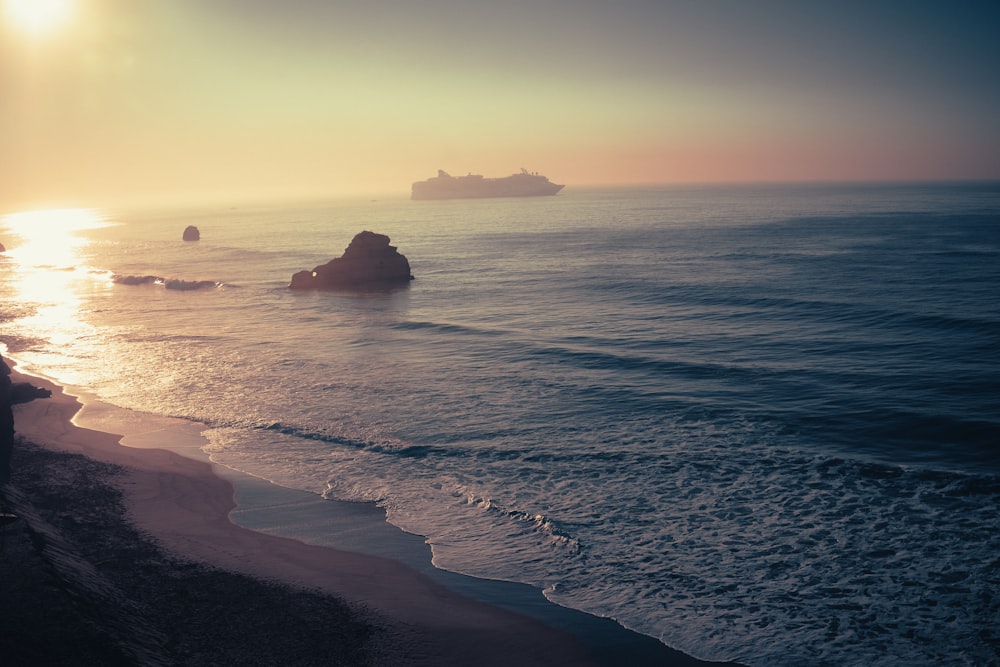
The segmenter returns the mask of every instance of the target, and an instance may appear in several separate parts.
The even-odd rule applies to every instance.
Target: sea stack
[[[311,271],[301,271],[294,274],[291,279],[290,288],[300,290],[331,289],[378,289],[406,285],[413,279],[408,261],[395,247],[390,245],[388,236],[368,231],[362,231],[354,237],[342,256],[316,267]]]
[[[192,225],[185,228],[183,235],[183,241],[196,241],[200,240],[200,232],[197,227]]]

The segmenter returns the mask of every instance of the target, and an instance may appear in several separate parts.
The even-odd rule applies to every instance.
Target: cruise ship
[[[547,177],[521,169],[520,173],[500,178],[485,178],[481,175],[470,174],[466,176],[454,177],[442,170],[438,170],[438,176],[412,184],[411,200],[426,200],[468,198],[515,197],[556,195],[565,185],[550,182]]]

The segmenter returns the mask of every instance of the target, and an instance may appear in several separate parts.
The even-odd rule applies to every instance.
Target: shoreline
[[[44,449],[70,453],[123,468],[126,472],[114,481],[122,493],[129,520],[167,552],[208,566],[297,589],[308,589],[346,602],[360,617],[369,617],[386,630],[383,637],[403,659],[386,663],[414,665],[512,664],[536,665],[706,665],[655,640],[625,629],[613,621],[557,606],[531,586],[478,579],[432,568],[429,547],[420,539],[388,525],[377,508],[365,504],[343,503],[350,511],[338,520],[359,535],[358,551],[308,543],[280,535],[266,523],[274,518],[273,507],[285,505],[285,512],[301,512],[303,503],[329,521],[332,501],[282,487],[211,463],[189,431],[169,427],[188,424],[178,419],[154,417],[157,428],[150,430],[142,415],[123,411],[138,420],[132,433],[117,433],[132,427],[103,413],[100,402],[79,400],[54,381],[20,372],[15,366],[13,378],[53,390],[52,397],[14,407],[18,436]],[[167,443],[191,449],[190,456],[162,447]],[[383,551],[388,540],[389,558],[373,553],[373,539]],[[115,431],[102,430],[118,423]]]

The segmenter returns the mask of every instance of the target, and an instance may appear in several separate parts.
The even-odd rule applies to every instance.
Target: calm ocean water
[[[214,460],[288,486],[339,499],[374,501],[385,508],[390,522],[429,539],[438,568],[535,585],[560,604],[607,616],[696,656],[762,665],[989,665],[1000,660],[1000,184],[572,189],[552,198],[435,202],[389,199],[210,209],[70,212],[0,218],[1,341],[30,369],[91,390],[110,404],[202,422]],[[393,293],[292,293],[286,287],[291,274],[339,256],[355,233],[366,229],[387,234],[410,262],[416,281]],[[186,290],[114,283],[111,274],[157,276],[208,285]],[[180,241],[189,223],[201,229],[201,242]]]

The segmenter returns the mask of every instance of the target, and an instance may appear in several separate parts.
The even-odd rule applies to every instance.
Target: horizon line
[[[186,196],[180,194],[139,196],[115,201],[110,198],[90,197],[43,198],[7,205],[0,204],[0,216],[30,211],[70,209],[102,209],[160,207],[220,206],[227,205],[300,203],[364,199],[409,197],[409,189],[359,189],[355,191],[326,193],[317,192],[256,194],[241,195],[226,191],[217,195],[199,193]],[[600,189],[703,187],[821,186],[853,186],[932,185],[975,185],[1000,184],[1000,176],[994,177],[889,178],[865,179],[833,178],[712,180],[670,181],[598,182],[565,183],[565,190],[552,197],[559,197],[578,188],[589,190]]]

